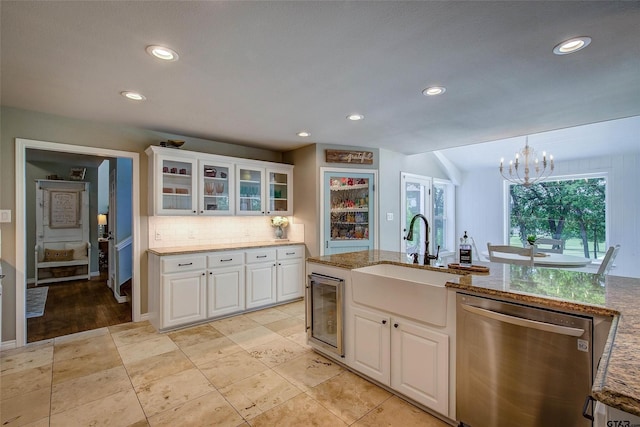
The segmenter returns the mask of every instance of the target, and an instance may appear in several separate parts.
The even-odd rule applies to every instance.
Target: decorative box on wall
[[[149,160],[149,172],[153,190],[149,194],[150,215],[171,215],[175,216],[198,215],[289,215],[293,213],[292,165],[245,159],[186,151],[155,146],[151,146],[146,150]]]

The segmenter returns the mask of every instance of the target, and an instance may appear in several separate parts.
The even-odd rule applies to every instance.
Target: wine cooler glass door
[[[309,300],[309,309],[307,315],[307,321],[308,337],[310,341],[323,348],[329,350],[342,356],[343,352],[342,337],[343,333],[342,322],[342,302],[343,280],[315,274],[309,276],[308,294]]]

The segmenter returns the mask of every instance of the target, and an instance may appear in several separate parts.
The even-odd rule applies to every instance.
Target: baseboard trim
[[[17,346],[16,340],[12,340],[8,341],[4,341],[1,343],[0,344],[0,351],[15,349]]]
[[[151,317],[150,314],[151,313],[143,313],[145,314],[141,314],[139,318],[139,321],[149,321]]]

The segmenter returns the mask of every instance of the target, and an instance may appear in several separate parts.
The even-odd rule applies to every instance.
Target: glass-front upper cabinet
[[[267,169],[268,183],[268,193],[267,215],[291,215],[292,213],[291,195],[293,194],[292,183],[292,172],[289,170],[279,170]]]
[[[197,182],[196,178],[197,170],[196,168],[197,162],[186,159],[182,159],[165,156],[157,156],[158,166],[157,171],[158,177],[157,182],[161,183],[160,186],[161,196],[156,198],[156,210],[157,214],[166,215],[196,215],[196,203]]]
[[[238,195],[236,203],[236,215],[265,215],[264,202],[264,193],[265,169],[261,168],[257,168],[241,165],[237,165],[237,183],[238,181],[237,191]]]
[[[236,173],[237,185],[236,191],[237,195],[236,210],[236,215],[292,215],[292,168],[263,168],[244,165],[237,165]]]
[[[199,214],[204,215],[228,215],[233,214],[234,208],[235,192],[234,169],[233,164],[215,161],[205,161],[201,160],[199,163],[200,191]]]

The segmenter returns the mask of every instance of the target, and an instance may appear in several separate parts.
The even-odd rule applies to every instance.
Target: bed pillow
[[[44,258],[44,262],[72,261],[73,257],[74,250],[58,249],[45,249]]]
[[[87,259],[87,247],[86,243],[65,243],[65,250],[73,250],[73,260],[83,260]]]

